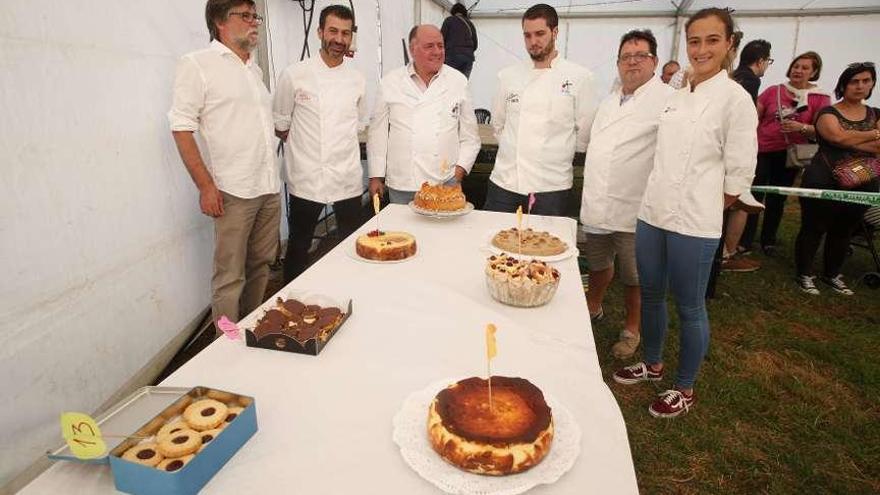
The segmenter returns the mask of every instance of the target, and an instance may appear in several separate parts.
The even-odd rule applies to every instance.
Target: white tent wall
[[[28,2],[4,2],[0,10],[0,104],[5,117],[0,124],[0,148],[4,177],[0,184],[0,270],[6,282],[0,288],[0,372],[6,406],[0,412],[0,487],[42,455],[44,449],[61,442],[58,419],[62,410],[92,412],[122,388],[170,342],[182,336],[209,303],[212,242],[212,223],[198,211],[198,196],[176,152],[166,118],[175,63],[180,54],[207,45],[203,0],[111,1],[76,3],[35,0]]]
[[[599,19],[560,19],[557,48],[563,56],[590,69],[594,76],[596,96],[601,97],[608,93],[617,74],[616,58],[620,37],[630,29],[651,29],[658,41],[658,54],[669,53],[671,49],[673,29],[673,19],[654,18]],[[477,29],[479,45],[470,83],[475,107],[490,109],[493,96],[497,86],[497,73],[508,65],[525,62],[528,58],[524,43],[519,19],[491,19],[475,18],[474,23]]]
[[[742,45],[754,39],[765,39],[773,45],[771,55],[775,61],[762,79],[761,90],[786,80],[785,73],[794,56],[809,50],[819,53],[823,61],[823,69],[817,84],[832,95],[839,75],[849,63],[860,61],[880,62],[880,54],[874,41],[880,21],[880,15],[853,15],[855,16],[793,17],[741,17],[737,19],[738,29],[744,33]],[[687,61],[685,39],[683,32],[678,61]],[[876,107],[880,106],[880,91],[875,90],[868,103]]]

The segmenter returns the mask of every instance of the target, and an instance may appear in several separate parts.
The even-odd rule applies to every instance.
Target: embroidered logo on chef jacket
[[[561,88],[561,94],[566,95],[570,95],[571,93],[571,89],[574,85],[574,83],[567,79],[562,83]]]
[[[663,111],[662,113],[671,113],[676,111],[677,110],[676,108],[671,106],[667,106]]]
[[[295,102],[299,103],[303,103],[308,102],[312,100],[312,95],[304,90],[297,90],[294,95],[295,99]]]
[[[509,93],[506,98],[505,100],[507,104],[518,104],[519,102],[519,97],[518,93]]]

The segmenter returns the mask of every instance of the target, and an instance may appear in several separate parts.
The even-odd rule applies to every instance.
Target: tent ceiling
[[[678,0],[674,2],[670,0],[543,0],[547,3],[555,7],[563,17],[675,17],[676,14],[694,12],[702,8],[719,5],[718,0]],[[737,16],[810,16],[875,14],[880,13],[880,0],[775,0],[771,2],[764,0],[729,0],[725,3],[736,10]],[[519,17],[525,9],[534,4],[537,0],[463,0],[464,4],[472,8],[472,15],[477,18],[500,17]],[[447,9],[455,2],[448,0],[433,0]]]

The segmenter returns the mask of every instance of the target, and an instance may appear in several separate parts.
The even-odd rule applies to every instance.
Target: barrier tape
[[[880,193],[876,192],[845,191],[839,190],[829,190],[786,187],[762,186],[752,186],[751,192],[778,194],[839,201],[872,206],[880,206]]]

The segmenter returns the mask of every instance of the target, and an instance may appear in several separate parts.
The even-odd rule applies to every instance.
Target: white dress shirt
[[[643,194],[653,165],[657,131],[661,112],[665,109],[667,100],[674,90],[655,76],[634,91],[630,98],[625,99],[620,89],[607,96],[600,105],[592,125],[585,163],[580,219],[586,230],[595,233],[605,231],[634,232]]]
[[[185,55],[178,62],[173,89],[172,105],[168,115],[172,131],[197,131],[205,145],[201,150],[203,160],[218,189],[234,196],[246,199],[278,192],[281,184],[279,166],[273,151],[274,136],[270,95],[262,81],[262,72],[252,56],[246,62],[219,41],[213,40],[208,48]]]
[[[368,147],[369,177],[385,177],[388,187],[403,191],[417,191],[423,182],[443,183],[453,178],[455,164],[470,172],[480,148],[478,129],[466,78],[458,71],[444,65],[425,90],[421,90],[411,78],[412,68],[408,66],[398,68],[388,73],[381,81],[369,128]]]
[[[755,169],[757,153],[757,113],[750,96],[740,85],[731,79],[726,71],[722,71],[701,83],[692,92],[689,84],[671,95],[660,117],[654,164],[643,199],[639,215],[640,219],[656,227],[690,236],[706,238],[721,238],[724,194],[738,196],[750,189]]]
[[[273,105],[275,128],[280,131],[290,131],[285,144],[285,180],[292,195],[311,201],[325,204],[361,195],[364,190],[358,131],[366,117],[365,106],[365,77],[346,63],[330,68],[318,54],[316,56],[290,66],[283,71],[276,86]]]
[[[502,188],[520,194],[555,191],[570,189],[573,183],[572,164],[575,151],[585,151],[595,107],[593,76],[587,69],[566,60],[559,55],[552,60],[550,69],[534,69],[532,60],[503,69],[498,75],[498,87],[493,101],[492,123],[499,146],[493,171],[489,179]]]

